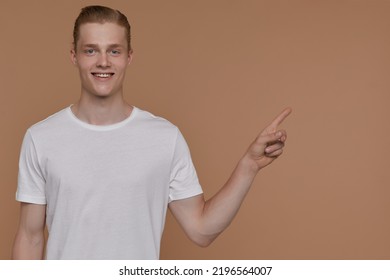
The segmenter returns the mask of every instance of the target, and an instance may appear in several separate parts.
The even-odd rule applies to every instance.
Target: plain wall
[[[168,215],[161,250],[161,259],[390,259],[390,189],[390,148],[389,110],[390,70],[390,1],[381,0],[265,1],[258,0],[230,1],[218,0],[186,1],[178,0],[156,1],[51,1],[47,0],[27,1],[1,0],[0,5],[1,158],[0,219],[0,259],[9,259],[18,222],[19,206],[15,198],[20,147],[26,128],[78,100],[80,89],[78,72],[69,59],[74,21],[83,5],[102,4],[121,10],[131,21],[134,56],[125,81],[125,97],[131,104],[165,118],[178,125],[187,140],[206,198],[211,197],[225,183],[239,159],[256,136],[285,106],[292,106],[293,113],[282,126],[289,133],[284,155],[259,173],[238,215],[229,228],[208,248],[198,248],[189,241],[172,217]]]

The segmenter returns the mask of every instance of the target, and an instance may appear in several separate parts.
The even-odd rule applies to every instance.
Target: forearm
[[[287,135],[284,130],[277,130],[278,125],[291,113],[291,108],[286,108],[274,121],[263,130],[249,147],[243,158],[240,161],[225,185],[221,188],[217,194],[207,201],[205,201],[203,195],[196,196],[191,198],[170,202],[170,209],[179,222],[188,236],[196,243],[201,246],[207,246],[224,230],[228,227],[237,213],[259,170],[269,165],[282,154]]]
[[[16,236],[13,248],[12,255],[12,259],[17,260],[36,260],[43,259],[44,253],[44,243],[45,241],[43,231],[42,234],[36,235],[32,237],[20,232]]]
[[[219,191],[219,192],[210,199],[206,201],[202,214],[201,223],[201,230],[203,234],[212,240],[216,238],[220,233],[228,227],[237,213],[244,199],[250,188],[259,169],[247,158],[245,157],[240,160],[232,174],[226,183]]]

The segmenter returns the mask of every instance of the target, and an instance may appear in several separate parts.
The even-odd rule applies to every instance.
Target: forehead
[[[126,32],[125,28],[115,23],[105,22],[107,23],[86,23],[81,25],[79,31],[79,42],[77,43],[84,44],[95,44],[99,45],[114,44],[126,45]]]

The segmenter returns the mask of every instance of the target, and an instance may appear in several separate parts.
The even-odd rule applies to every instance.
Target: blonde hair
[[[91,6],[87,6],[82,9],[80,13],[75,22],[73,32],[73,47],[76,52],[76,48],[79,37],[79,32],[81,24],[90,23],[104,23],[106,22],[115,23],[125,28],[126,32],[127,42],[129,51],[132,51],[131,44],[131,28],[126,16],[119,11],[108,7],[102,6],[95,5]]]

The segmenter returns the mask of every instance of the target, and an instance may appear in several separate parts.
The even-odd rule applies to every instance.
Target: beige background
[[[389,166],[390,148],[389,110],[390,30],[390,1],[381,0],[266,1],[256,0],[234,1],[213,0],[191,1],[176,0],[158,1],[28,1],[0,0],[0,43],[1,121],[0,259],[8,259],[17,225],[19,206],[14,197],[16,187],[18,158],[23,135],[29,126],[76,101],[80,93],[78,74],[69,59],[73,23],[82,6],[96,3],[112,6],[127,14],[133,27],[134,60],[129,69],[125,87],[126,99],[134,105],[164,117],[179,126],[188,141],[206,197],[212,196],[227,179],[239,158],[259,131],[287,105],[295,110],[283,126],[289,133],[288,145],[282,158],[261,172],[234,222],[209,248],[203,249],[191,244],[169,214],[162,244],[161,259],[390,259],[389,195],[390,177]]]

